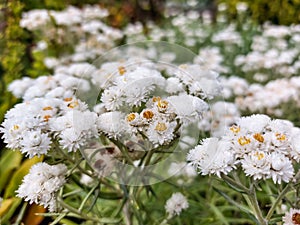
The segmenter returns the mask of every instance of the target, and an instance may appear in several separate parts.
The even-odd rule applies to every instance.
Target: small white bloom
[[[256,151],[254,151],[250,153],[246,155],[245,154],[241,161],[242,167],[244,170],[246,175],[248,176],[252,176],[254,180],[261,179],[266,179],[270,174],[270,164],[269,155],[264,152]]]
[[[287,183],[293,178],[294,173],[294,169],[290,160],[282,154],[278,153],[272,153],[269,159],[270,159],[271,168],[269,177],[272,178],[272,179],[275,184],[277,183],[281,184],[282,180],[283,181]]]
[[[250,132],[255,133],[259,133],[270,123],[271,119],[267,115],[257,114],[256,115],[252,115],[247,117],[243,117],[237,122],[242,130],[244,129]]]
[[[25,199],[25,201],[29,201],[30,204],[35,203],[43,206],[48,208],[50,212],[56,211],[57,209],[56,196],[56,192],[64,185],[66,181],[65,179],[65,175],[67,171],[67,167],[63,164],[58,164],[52,166],[42,162],[43,163],[38,163],[32,166],[28,174],[23,178],[23,182],[17,191],[17,196]]]
[[[122,134],[124,134],[126,130],[124,129],[126,128],[125,123],[125,116],[123,113],[116,111],[112,111],[114,112],[109,112],[101,114],[98,118],[97,123],[97,124],[99,131],[104,133],[109,136],[108,137],[116,139],[122,136]]]
[[[216,174],[219,178],[221,175],[221,173],[227,174],[235,167],[235,163],[234,153],[231,149],[231,143],[225,140],[220,140],[217,138],[208,138],[203,140],[203,142],[190,151],[187,156],[187,161],[189,161],[191,165],[193,165],[196,170],[203,175],[212,174]]]
[[[47,153],[50,148],[51,141],[47,134],[42,133],[40,130],[35,130],[37,131],[26,131],[22,133],[23,139],[20,143],[22,147],[21,147],[20,151],[25,154],[29,156],[29,158],[34,157],[32,156],[38,155],[39,156],[43,154],[47,154]]]
[[[189,206],[189,204],[185,196],[178,192],[177,193],[173,193],[170,199],[168,199],[165,205],[165,209],[166,211],[169,215],[168,217],[170,218],[176,215],[180,215],[181,211],[188,208]]]
[[[157,120],[150,124],[146,134],[150,141],[154,144],[159,144],[161,145],[170,143],[174,138],[175,135],[174,132],[176,126],[176,122],[168,122],[165,120]]]

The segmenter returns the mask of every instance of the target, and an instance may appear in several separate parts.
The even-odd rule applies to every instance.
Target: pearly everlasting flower
[[[300,224],[300,210],[298,209],[291,208],[288,212],[287,211],[283,217],[282,216],[283,224],[284,225],[296,225]]]
[[[230,172],[235,166],[235,160],[234,155],[231,149],[231,143],[227,141],[223,140],[219,140],[216,138],[206,138],[201,144],[197,146],[188,153],[187,157],[187,161],[202,175],[215,174],[220,177],[222,173],[226,174]]]
[[[178,192],[174,193],[173,193],[170,199],[168,199],[165,205],[165,209],[169,216],[167,217],[170,218],[176,215],[180,215],[181,211],[188,208],[189,206],[189,204],[185,196]]]
[[[125,132],[126,131],[125,128],[126,128],[125,123],[125,117],[123,113],[116,111],[112,111],[114,112],[108,112],[101,114],[98,118],[97,122],[97,126],[99,131],[104,133],[104,134],[108,135],[108,137],[116,139],[120,138]]]
[[[49,209],[50,212],[57,211],[56,192],[66,183],[65,176],[67,171],[67,167],[63,164],[59,164],[51,166],[43,162],[33,165],[29,172],[23,179],[22,183],[17,191],[17,196],[23,198],[31,204],[34,203],[41,205]]]
[[[166,99],[167,103],[168,101],[173,110],[176,114],[178,119],[180,119],[183,123],[187,123],[199,120],[204,112],[208,109],[207,103],[202,100],[199,98],[190,95],[182,94],[183,95],[175,96],[171,96]]]
[[[150,142],[154,143],[152,144],[157,144],[162,145],[170,143],[174,138],[175,136],[174,131],[175,133],[176,122],[168,122],[164,120],[157,120],[150,124],[150,125],[146,133],[147,136]]]
[[[244,157],[241,161],[242,167],[244,170],[246,175],[248,176],[252,176],[254,180],[265,178],[269,176],[270,176],[270,164],[269,155],[263,152],[258,151],[254,151],[244,156]]]
[[[23,138],[20,142],[21,147],[20,151],[24,154],[26,154],[30,158],[36,155],[39,156],[47,153],[50,148],[51,140],[49,136],[47,134],[43,133],[39,130],[34,130],[36,131],[24,131],[22,134]]]
[[[52,131],[56,134],[59,139],[59,142],[61,146],[69,151],[75,151],[85,144],[91,138],[98,136],[98,131],[96,123],[97,119],[96,113],[88,111],[70,110],[64,115],[56,118],[51,121],[50,126]]]
[[[292,179],[294,174],[294,169],[291,160],[282,154],[278,153],[272,153],[270,157],[270,167],[271,165],[270,172],[270,176],[268,177],[272,178],[273,182],[281,184],[282,181],[286,183],[287,183]]]
[[[24,77],[24,78],[20,80],[16,80],[9,84],[8,89],[15,97],[20,98],[22,97],[28,88],[34,84],[34,80],[30,78],[26,77]]]
[[[259,114],[241,118],[233,125],[219,139],[205,139],[202,144],[197,146],[189,152],[187,159],[202,175],[211,174],[216,174],[220,177],[220,173],[226,174],[231,170],[235,168],[241,167],[245,174],[251,177],[255,180],[266,179],[272,179],[274,183],[290,182],[294,176],[293,159],[299,160],[298,148],[295,145],[299,132],[290,122],[282,120],[272,120],[268,116]],[[218,158],[218,152],[221,152],[221,159]],[[222,148],[219,147],[218,142],[222,144]],[[225,167],[219,166],[218,168],[217,165],[224,165]],[[226,159],[230,159],[227,163]]]

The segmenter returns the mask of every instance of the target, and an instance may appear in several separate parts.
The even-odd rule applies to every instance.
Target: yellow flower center
[[[162,123],[158,122],[155,128],[155,130],[160,131],[164,131],[168,128],[167,127],[165,123]]]
[[[256,156],[258,160],[260,160],[264,158],[264,153],[260,153],[256,152],[254,155]]]
[[[68,97],[70,98],[64,98],[64,101],[69,102],[67,101],[72,101],[72,97]]]
[[[133,113],[131,113],[127,115],[127,121],[129,122],[133,121],[136,117],[137,116]]]
[[[298,213],[294,213],[292,216],[292,220],[293,224],[298,225],[300,225],[300,214]]]
[[[166,109],[168,106],[168,102],[164,100],[159,100],[157,104],[157,106],[161,109]]]
[[[50,115],[46,115],[42,118],[44,118],[44,122],[48,122],[51,117]]]
[[[67,105],[69,108],[74,108],[79,105],[78,101],[77,100],[73,102],[72,102]]]
[[[244,136],[239,138],[238,139],[238,143],[242,146],[243,146],[250,143],[252,141],[250,139]]]
[[[152,102],[157,102],[161,100],[161,98],[159,97],[154,96],[152,99]]]
[[[240,127],[235,125],[234,125],[230,127],[230,130],[235,134],[239,133],[240,131]]]
[[[143,112],[143,117],[146,119],[152,119],[154,115],[154,114],[151,110],[147,110]]]
[[[286,136],[284,134],[276,133],[275,135],[277,139],[277,140],[281,141],[285,141],[286,140]]]
[[[264,137],[259,133],[257,133],[253,135],[253,138],[262,143],[264,142]]]
[[[45,111],[54,109],[50,106],[45,107],[42,109]]]
[[[119,68],[118,66],[118,70],[121,76],[122,75],[126,72],[126,70],[124,66],[120,66]]]
[[[14,125],[13,128],[13,130],[18,130],[19,128],[19,126],[18,125]]]

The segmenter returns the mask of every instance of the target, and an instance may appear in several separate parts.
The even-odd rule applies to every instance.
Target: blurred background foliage
[[[273,23],[273,24],[284,25],[298,24],[300,21],[300,0],[276,0],[272,1],[268,0],[242,0],[244,1],[236,0],[219,0],[218,3],[225,3],[229,6],[228,9],[229,18],[234,20],[237,15],[236,5],[240,2],[246,2],[249,7],[249,14],[253,20],[261,24],[265,22],[265,21],[269,21]]]

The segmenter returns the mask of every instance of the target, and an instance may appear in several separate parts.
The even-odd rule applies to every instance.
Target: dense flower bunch
[[[46,163],[40,163],[33,165],[29,172],[24,178],[22,183],[17,191],[19,197],[23,198],[31,204],[34,203],[41,205],[53,212],[57,210],[56,192],[66,183],[65,176],[67,171],[67,167],[63,164],[59,164],[51,166]]]
[[[300,158],[299,149],[299,128],[295,128],[289,121],[279,120],[271,120],[267,115],[253,115],[249,117],[243,117],[238,121],[236,125],[231,126],[225,135],[220,138],[210,138],[203,140],[202,144],[197,146],[189,152],[187,159],[201,175],[214,174],[221,176],[221,174],[227,174],[234,169],[241,168],[247,176],[251,176],[254,180],[267,179],[272,178],[274,183],[288,182],[292,181],[295,172],[293,166],[293,162],[299,162]]]

